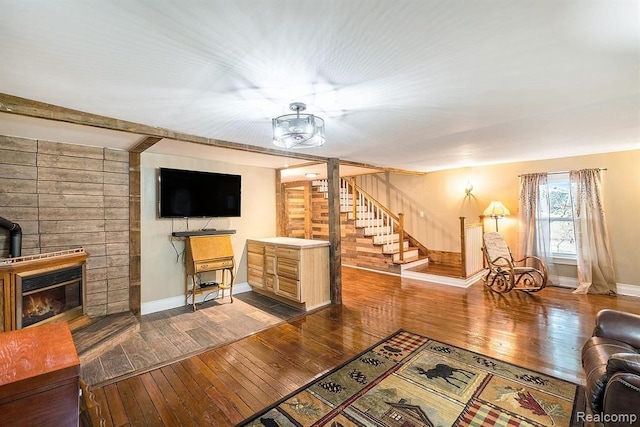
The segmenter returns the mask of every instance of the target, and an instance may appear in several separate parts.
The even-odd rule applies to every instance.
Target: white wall
[[[246,283],[246,239],[275,236],[276,228],[275,195],[275,170],[192,158],[143,153],[141,159],[141,296],[143,314],[157,310],[148,308],[155,304],[158,309],[164,309],[184,303],[185,272],[184,267],[184,239],[172,238],[171,233],[175,231],[197,230],[202,228],[231,229],[237,231],[231,237],[236,263],[236,285]],[[190,219],[161,219],[157,217],[157,173],[159,167],[237,174],[242,175],[241,217],[236,218]]]

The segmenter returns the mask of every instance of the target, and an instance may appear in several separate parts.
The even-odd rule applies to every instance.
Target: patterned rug
[[[580,386],[405,331],[400,330],[371,348],[240,424],[244,426],[325,426],[329,427],[366,426],[509,426],[552,426],[557,427],[582,425],[580,414],[585,413],[584,389]]]

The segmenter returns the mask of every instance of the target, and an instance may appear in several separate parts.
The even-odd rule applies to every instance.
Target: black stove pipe
[[[14,223],[0,216],[0,227],[6,229],[10,231],[10,257],[17,257],[21,256],[22,238],[22,230],[18,223]]]

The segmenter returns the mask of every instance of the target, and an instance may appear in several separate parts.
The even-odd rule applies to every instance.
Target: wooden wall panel
[[[22,255],[41,253],[81,246],[85,247],[90,256],[87,261],[87,313],[93,317],[129,310],[129,154],[125,151],[47,141],[39,141],[0,135],[0,215],[20,225],[23,231]],[[0,257],[7,257],[9,253],[9,233],[0,233]]]

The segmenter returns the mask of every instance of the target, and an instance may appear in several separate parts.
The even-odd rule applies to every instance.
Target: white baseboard
[[[617,294],[627,296],[640,297],[640,286],[638,286],[627,284],[617,283]],[[564,287],[574,289],[578,287],[579,283],[577,278],[562,276],[558,278],[559,283],[556,286]]]
[[[638,286],[627,284],[617,283],[617,291],[619,295],[623,295],[636,297],[640,297],[640,286]]]
[[[181,295],[153,301],[147,302],[141,304],[141,315],[149,314],[174,308],[185,306],[185,296]],[[251,291],[251,288],[249,284],[245,282],[245,283],[234,284],[233,289],[233,295]],[[203,295],[196,298],[196,302],[201,302],[205,295]]]

